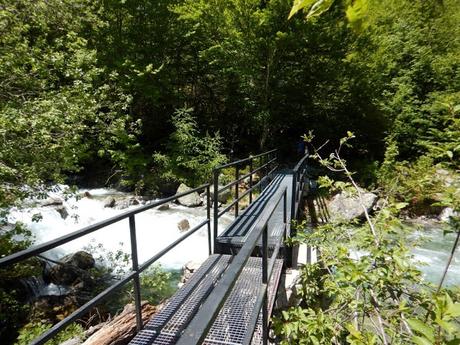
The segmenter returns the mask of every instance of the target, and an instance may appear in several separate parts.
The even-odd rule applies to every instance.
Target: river
[[[77,197],[73,196],[65,200],[62,192],[66,187],[60,186],[60,191],[50,194],[51,198],[63,200],[63,206],[69,214],[64,220],[54,206],[42,206],[38,205],[20,209],[16,208],[10,209],[9,222],[13,223],[19,221],[25,224],[32,232],[34,236],[34,243],[39,244],[56,238],[126,211],[140,206],[132,206],[122,209],[115,207],[104,207],[104,200],[110,196],[121,201],[129,199],[130,195],[109,189],[78,190],[76,194],[82,196],[86,191],[92,197]],[[178,223],[186,218],[192,228],[207,218],[205,207],[189,208],[172,203],[168,210],[151,209],[136,215],[136,228],[139,263],[144,262],[182,235],[178,228]],[[128,218],[70,242],[43,254],[46,257],[55,260],[67,254],[91,247],[95,257],[106,256],[108,252],[114,253],[120,250],[126,253],[131,253]],[[208,242],[206,225],[160,259],[159,262],[163,268],[174,270],[180,269],[186,263],[190,261],[204,261],[208,255]],[[220,221],[221,229],[231,222],[232,218],[223,216]],[[37,213],[41,215],[41,220],[37,222],[32,220]],[[33,199],[25,203],[34,204]]]
[[[79,229],[83,227],[108,218],[126,210],[104,207],[104,200],[108,197],[114,197],[120,200],[130,198],[128,194],[122,193],[109,189],[94,189],[90,190],[79,190],[75,195],[81,195],[86,191],[92,196],[78,198],[74,196],[64,201],[63,205],[70,215],[64,220],[54,207],[46,206],[37,206],[20,209],[12,209],[9,218],[10,222],[21,221],[29,227],[34,235],[36,244],[42,243]],[[141,264],[182,235],[178,228],[178,223],[186,218],[192,228],[206,218],[206,211],[204,207],[192,208],[171,204],[170,210],[161,211],[156,209],[152,209],[137,215],[136,220],[139,260]],[[454,240],[454,234],[443,235],[442,224],[438,222],[428,222],[414,230],[415,238],[425,240],[413,249],[414,258],[422,272],[425,279],[435,284],[439,282]],[[92,246],[95,256],[103,256],[110,252],[121,250],[130,254],[130,245],[128,220],[124,220],[50,251],[43,255],[56,260],[66,254],[87,248]],[[204,228],[191,236],[159,260],[162,267],[171,270],[178,270],[190,261],[204,261],[208,254],[207,230]],[[446,279],[446,285],[460,285],[460,251],[457,251]],[[232,217],[228,216],[220,220],[221,230],[232,221]],[[63,199],[62,191],[65,187],[61,186],[61,192],[51,193],[51,197]],[[41,214],[42,218],[39,222],[32,221],[34,214]],[[126,209],[132,209],[139,206],[131,206]]]

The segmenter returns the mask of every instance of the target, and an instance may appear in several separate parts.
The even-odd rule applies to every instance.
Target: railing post
[[[207,218],[207,222],[208,242],[208,252],[210,256],[212,253],[212,245],[211,226],[211,205],[210,190],[210,186],[209,183],[206,189],[206,200]]]
[[[287,224],[287,189],[285,189],[283,197],[283,215],[284,223]]]
[[[291,220],[293,220],[295,219],[296,207],[296,203],[297,199],[296,195],[297,183],[297,171],[293,171],[292,185],[291,198]]]
[[[235,178],[236,182],[235,187],[235,201],[236,199],[235,208],[235,217],[237,217],[239,212],[239,200],[238,202],[239,194],[239,167],[237,164],[235,167]]]
[[[268,295],[267,297],[268,291],[267,292],[268,282],[268,226],[266,223],[263,230],[262,239],[262,246],[263,250],[262,261],[262,289],[266,289],[265,290],[263,301],[262,320],[262,328],[263,344],[266,345],[268,344]]]
[[[138,268],[138,263],[137,242],[136,233],[135,218],[132,214],[129,218],[130,237],[131,243],[132,270],[136,273],[133,278],[134,294],[135,304],[136,324],[137,332],[140,332],[143,326],[142,321],[141,303],[140,282]]]
[[[219,171],[218,169],[214,169],[213,174],[213,191],[214,189],[213,198],[213,243],[213,252],[216,253],[217,247],[218,225],[218,189]]]
[[[251,204],[253,199],[252,189],[253,181],[253,160],[251,156],[249,163],[249,170],[250,174],[249,179],[249,187],[250,191],[249,194],[249,204]]]

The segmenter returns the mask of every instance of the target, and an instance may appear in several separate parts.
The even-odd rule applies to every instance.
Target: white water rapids
[[[91,190],[79,190],[76,195],[81,195],[87,191],[92,197],[72,197],[64,201],[63,205],[70,215],[64,220],[54,206],[37,206],[20,209],[14,208],[10,210],[9,219],[11,223],[19,221],[25,224],[32,232],[35,238],[34,244],[44,243],[82,228],[139,206],[131,206],[122,210],[115,208],[104,207],[104,199],[110,196],[116,199],[127,199],[129,195],[108,189],[95,189]],[[156,209],[150,209],[135,216],[139,263],[146,261],[182,235],[178,228],[178,223],[184,219],[188,219],[191,229],[206,219],[206,207],[192,208],[171,204],[170,209],[161,211]],[[90,246],[96,249],[95,256],[121,250],[126,253],[131,253],[130,235],[128,218],[44,253],[45,257],[56,260],[67,254],[82,250]],[[190,261],[204,261],[208,255],[208,242],[207,227],[204,226],[199,230],[162,257],[158,262],[166,269],[179,269],[186,263]],[[220,221],[220,230],[230,222],[232,218],[224,216]],[[50,196],[63,200],[63,193],[50,193]],[[38,223],[31,220],[35,214],[41,214],[42,218]],[[104,248],[96,248],[100,243]]]
[[[104,207],[104,199],[109,196],[127,199],[130,195],[109,189],[78,190],[78,196],[88,190],[92,197],[70,198],[63,203],[70,215],[64,220],[55,208],[50,206],[39,206],[20,209],[12,209],[9,218],[9,222],[21,221],[30,228],[35,237],[35,244],[42,243],[56,238],[138,206],[131,206],[124,210]],[[178,223],[184,219],[188,219],[191,229],[206,218],[206,209],[202,207],[192,208],[171,204],[170,209],[162,211],[154,209],[149,210],[136,215],[137,242],[139,262],[142,263],[167,246],[183,234],[178,230]],[[425,237],[426,241],[414,249],[413,254],[426,280],[435,284],[439,282],[454,241],[454,234],[443,236],[440,226],[435,224],[427,224],[421,229],[415,231],[415,237]],[[131,253],[128,219],[119,222],[45,253],[46,257],[57,260],[66,254],[81,250],[90,245],[94,248],[101,244],[103,248],[96,248],[95,256],[122,249],[126,253]],[[160,259],[159,263],[166,269],[180,269],[186,263],[190,261],[204,261],[208,255],[208,246],[207,231],[206,226],[192,235]],[[460,250],[456,251],[444,285],[460,285]],[[220,221],[220,231],[229,224],[233,218],[225,215]],[[32,216],[39,213],[44,217],[38,222],[32,222]],[[63,199],[63,194],[58,192],[50,195],[58,198]]]

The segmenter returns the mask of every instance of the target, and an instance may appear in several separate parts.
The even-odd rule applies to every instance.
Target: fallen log
[[[124,307],[122,312],[111,320],[107,322],[96,332],[89,337],[82,345],[126,345],[136,335],[136,323],[135,308],[133,304],[129,304]],[[162,306],[153,306],[145,301],[142,304],[142,319],[144,324],[150,320],[154,314],[160,310]]]

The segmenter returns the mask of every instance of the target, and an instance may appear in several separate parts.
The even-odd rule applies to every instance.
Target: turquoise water
[[[439,283],[443,272],[445,268],[455,240],[456,234],[452,233],[443,236],[443,227],[446,227],[441,223],[434,222],[425,224],[419,226],[415,233],[418,240],[424,241],[413,250],[414,259],[419,262],[418,267],[423,272],[424,279],[435,284]],[[460,248],[457,248],[445,280],[444,286],[460,286]]]

